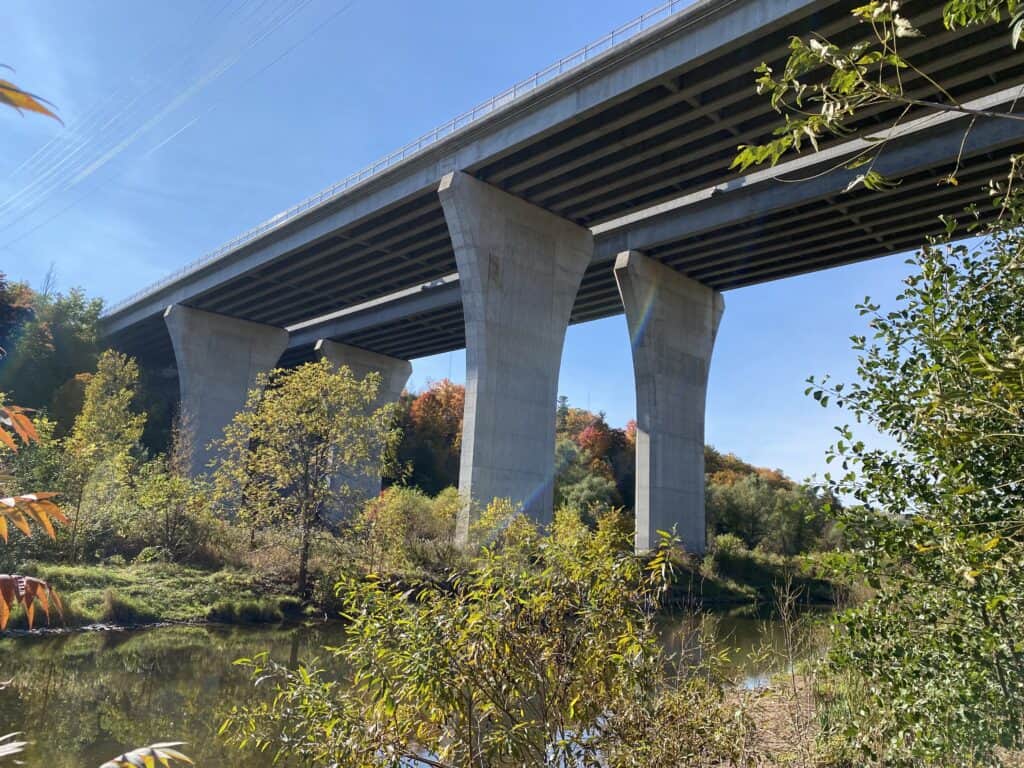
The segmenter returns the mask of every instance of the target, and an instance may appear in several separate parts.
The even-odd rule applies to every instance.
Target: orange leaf
[[[2,514],[0,514],[0,539],[1,537],[6,544],[9,539],[8,528],[5,516]]]
[[[28,503],[27,508],[32,515],[42,526],[47,534],[52,539],[56,539],[55,531],[49,518],[45,510],[41,507],[41,503]]]
[[[50,103],[39,97],[22,90],[8,81],[0,79],[0,102],[9,105],[20,112],[26,110],[52,117],[63,125],[63,121],[54,113],[44,105]]]
[[[11,412],[11,418],[15,430],[25,443],[39,440],[39,435],[30,419],[21,412],[21,408]]]
[[[49,587],[49,596],[52,603],[56,609],[59,615],[63,618],[64,612],[62,602],[56,589]]]
[[[0,575],[0,601],[10,605],[14,604],[17,598],[18,592],[16,582],[16,577],[8,575]]]
[[[31,528],[23,514],[16,508],[5,512],[6,515],[14,525],[28,537],[32,536]]]
[[[0,427],[0,443],[2,443],[8,447],[13,451],[17,451],[17,445],[11,435],[4,429]]]

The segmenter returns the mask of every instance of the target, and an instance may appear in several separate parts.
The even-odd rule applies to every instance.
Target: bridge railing
[[[434,145],[442,139],[475,122],[550,81],[582,65],[596,56],[626,42],[692,4],[694,0],[668,0],[574,52],[409,143],[346,177],[338,182],[244,232],[226,243],[106,309],[103,314],[109,316],[121,311],[140,299],[165,287],[295,219],[312,209],[338,198],[357,185]]]

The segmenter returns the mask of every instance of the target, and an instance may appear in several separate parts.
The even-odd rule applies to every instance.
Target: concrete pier
[[[411,374],[412,366],[410,362],[324,339],[316,342],[315,348],[320,357],[330,362],[334,367],[347,366],[357,379],[362,379],[371,373],[379,373],[381,377],[381,385],[372,408],[376,409],[386,404],[397,402]],[[379,473],[373,476],[355,472],[350,474],[343,474],[335,478],[334,482],[340,485],[346,484],[359,494],[368,498],[376,497],[381,492],[381,478]]]
[[[591,232],[463,173],[445,175],[438,190],[458,266],[464,311],[466,343],[466,394],[460,472],[460,494],[482,505],[494,498],[509,498],[540,523],[551,520],[554,461],[555,403],[564,336],[580,282],[594,250]],[[469,507],[458,521],[457,540],[466,541],[470,520]]]
[[[614,269],[625,312],[632,345],[636,392],[637,420],[636,469],[636,550],[643,553],[658,544],[658,530],[675,531],[688,551],[702,553],[705,549],[704,423],[707,380],[715,337],[724,308],[722,294],[683,275],[638,251],[619,253]]]
[[[283,329],[211,313],[180,305],[172,305],[165,310],[164,319],[171,338],[178,371],[182,421],[191,443],[191,469],[194,475],[206,472],[213,455],[209,448],[211,442],[222,437],[224,428],[244,406],[249,390],[256,385],[257,375],[273,369],[288,343],[288,333]]]

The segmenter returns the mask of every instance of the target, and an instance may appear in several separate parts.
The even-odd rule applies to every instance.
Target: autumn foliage
[[[447,379],[443,379],[430,385],[424,392],[415,396],[405,396],[400,404],[400,425],[402,429],[402,438],[398,448],[399,480],[418,487],[433,495],[448,487],[457,485],[462,437],[462,427],[466,388]]]

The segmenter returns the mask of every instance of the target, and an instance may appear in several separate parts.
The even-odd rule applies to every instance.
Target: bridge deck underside
[[[952,164],[939,165],[903,178],[897,189],[887,193],[860,189],[850,193],[830,195],[797,207],[736,221],[733,226],[700,232],[650,248],[648,254],[688,276],[724,291],[903,251],[920,246],[928,235],[937,234],[944,228],[937,216],[957,212],[975,203],[983,220],[995,215],[986,190],[986,180],[1005,171],[1008,151],[1024,151],[1024,145],[965,159],[957,187],[940,183],[954,169]],[[465,347],[462,307],[456,303],[333,339],[402,359],[413,359]],[[574,307],[571,322],[578,323],[618,314],[622,309],[610,263],[593,263],[585,275]],[[172,360],[170,345],[161,321],[154,320],[150,327],[136,329],[135,342],[126,337],[120,346],[143,356]],[[311,346],[286,352],[285,365],[313,358]]]
[[[774,29],[736,41],[711,55],[649,82],[542,135],[532,137],[466,169],[479,178],[588,227],[737,177],[728,167],[738,144],[764,141],[780,120],[765,98],[753,95],[753,67],[766,60],[780,71],[791,34],[819,30],[840,44],[851,41],[864,30],[851,19],[848,2],[818,3],[808,13]],[[433,187],[427,189],[190,298],[184,303],[204,310],[283,327],[439,278],[457,271],[443,215]],[[935,191],[941,168],[906,181],[894,195],[863,193],[842,195],[652,249],[651,254],[684,273],[723,290],[889,253],[918,244],[938,213],[954,209],[983,195],[976,189],[990,169],[983,162],[961,177],[961,187]],[[926,37],[906,41],[902,52],[963,102],[1024,80],[1024,56],[1007,55],[1007,31],[1000,25],[951,33],[942,30],[941,5],[917,0],[903,4],[907,14],[922,22]],[[464,346],[460,308],[449,307],[340,340],[408,359]],[[586,275],[572,316],[575,323],[621,311],[609,266],[596,263]],[[161,317],[156,312],[113,338],[118,347],[156,359],[173,360]],[[891,121],[899,110],[870,109],[854,128],[861,135]],[[282,237],[324,217],[346,203],[344,198],[317,210],[271,237]],[[903,78],[910,95],[934,98],[934,93],[918,74]]]

